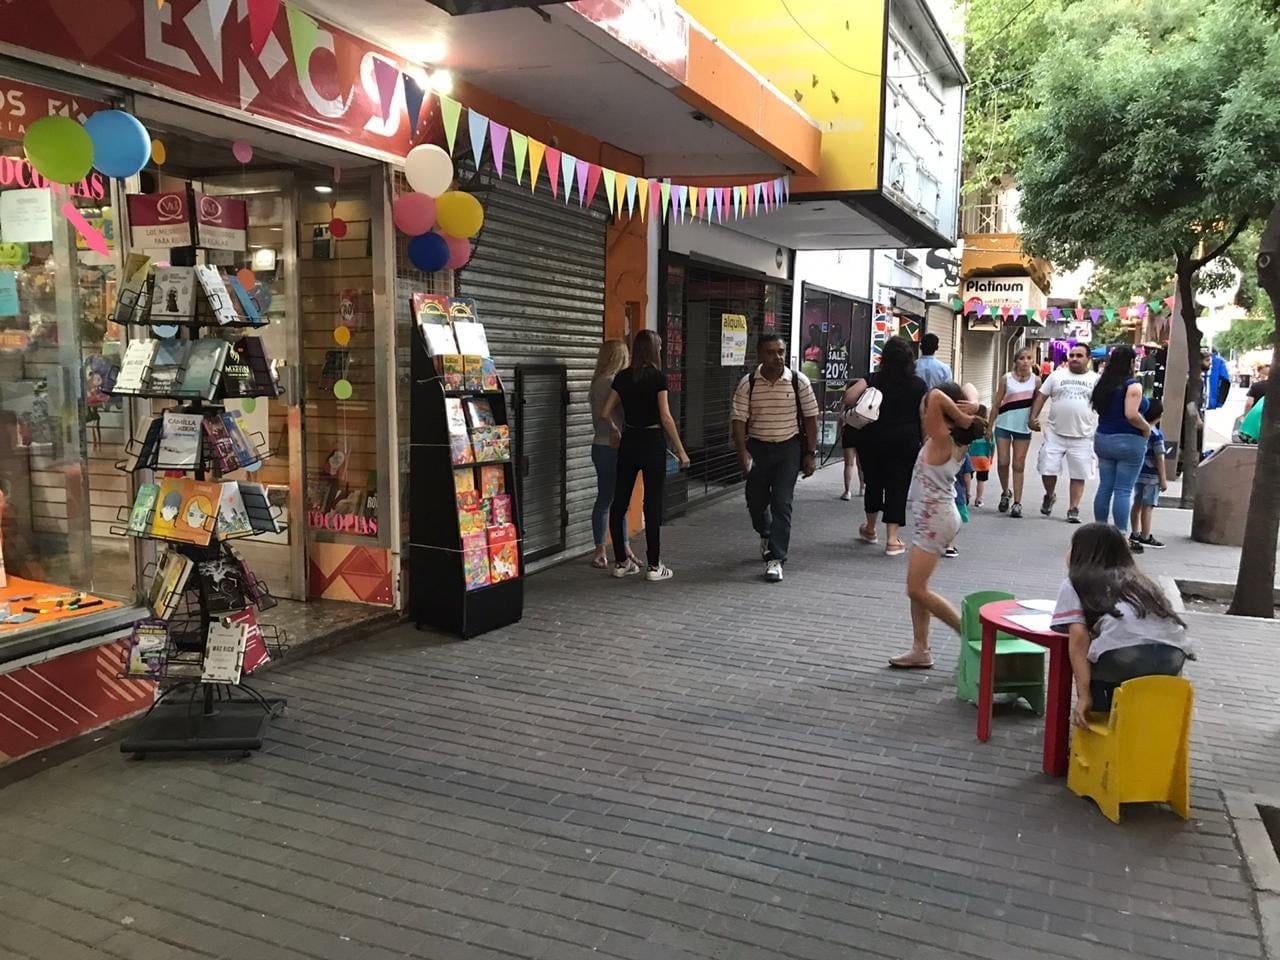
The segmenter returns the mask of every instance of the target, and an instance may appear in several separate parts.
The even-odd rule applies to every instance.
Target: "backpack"
[[[797,427],[801,437],[805,437],[805,429],[800,392],[801,383],[800,378],[804,375],[792,369],[792,382],[796,408]],[[749,434],[751,406],[758,370],[753,370],[748,376],[748,418],[746,428]]]
[[[842,416],[843,423],[850,428],[856,430],[878,421],[883,400],[883,394],[878,388],[871,385],[868,380],[868,385],[854,406],[845,410]]]

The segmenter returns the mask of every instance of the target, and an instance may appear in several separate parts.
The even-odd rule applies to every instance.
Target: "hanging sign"
[[[197,244],[200,248],[244,252],[247,248],[247,205],[244,200],[194,193],[197,222]]]
[[[7,190],[0,194],[0,239],[7,243],[50,242],[53,238],[53,207],[51,190],[39,188]]]
[[[747,337],[748,324],[746,316],[734,314],[722,314],[721,357],[720,366],[743,366],[746,361]]]
[[[186,192],[169,192],[167,193],[128,195],[127,200],[131,241],[134,247],[150,250],[193,246],[193,233]]]

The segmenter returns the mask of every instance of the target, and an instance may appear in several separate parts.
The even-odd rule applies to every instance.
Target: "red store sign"
[[[150,250],[175,248],[195,245],[207,249],[246,251],[247,206],[245,201],[231,198],[209,196],[198,192],[175,191],[166,193],[131,195],[127,196],[132,243],[140,248]],[[194,202],[196,227],[193,241],[190,200]]]
[[[246,4],[223,0],[169,0],[158,7],[154,0],[94,0],[92,15],[86,15],[84,0],[25,0],[5,6],[0,42],[95,67],[126,77],[149,81],[220,104],[398,156],[410,147],[410,133],[402,85],[397,81],[387,117],[384,121],[374,64],[381,59],[398,70],[406,65],[391,53],[374,47],[342,30],[281,4],[272,32],[260,54],[252,53]]]

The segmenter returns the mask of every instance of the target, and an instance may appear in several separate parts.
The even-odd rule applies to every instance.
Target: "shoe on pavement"
[[[1002,493],[998,505],[998,511],[1003,514],[1009,510],[1011,498],[1008,493]]]
[[[619,579],[638,574],[642,571],[640,565],[633,560],[628,560],[620,564],[615,563],[612,574],[613,577]]]
[[[1023,515],[1023,509],[1021,503],[1013,503],[1009,510],[1009,516],[1012,518],[1021,518]]]
[[[983,499],[976,499],[972,502],[974,507],[979,508],[983,506]]]
[[[760,548],[761,558],[767,561],[769,559],[770,551],[770,543],[769,538],[761,538],[760,543]]]
[[[1080,517],[1080,512],[1078,507],[1073,507],[1068,509],[1066,517],[1067,522],[1071,524],[1078,524],[1081,522]]]
[[[1056,495],[1052,494],[1046,494],[1043,499],[1040,510],[1041,514],[1047,517],[1051,515],[1053,507],[1056,502]]]
[[[1152,535],[1146,535],[1139,540],[1144,547],[1158,549],[1163,549],[1166,545]]]
[[[653,582],[661,581],[670,579],[674,576],[674,572],[664,564],[660,564],[656,567],[650,565],[645,574],[646,580]]]
[[[767,560],[765,577],[768,582],[775,583],[783,581],[783,566],[780,560]]]
[[[1144,544],[1140,541],[1131,539],[1128,543],[1132,554],[1141,554],[1145,552]]]
[[[1131,531],[1128,535],[1128,540],[1131,545],[1135,543],[1142,543],[1142,537],[1140,533],[1136,531]]]
[[[846,490],[841,494],[839,499],[846,502],[851,501],[852,497],[851,492]]]
[[[942,555],[945,558],[958,558],[960,555],[958,548],[953,545],[945,548],[945,549]]]

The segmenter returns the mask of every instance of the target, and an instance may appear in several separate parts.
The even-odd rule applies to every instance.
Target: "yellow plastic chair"
[[[1079,796],[1093,798],[1106,818],[1119,823],[1121,803],[1165,802],[1184,819],[1189,818],[1189,738],[1194,695],[1190,682],[1182,677],[1150,676],[1127,680],[1115,691],[1110,714],[1092,714],[1088,728],[1073,730],[1068,788]]]

